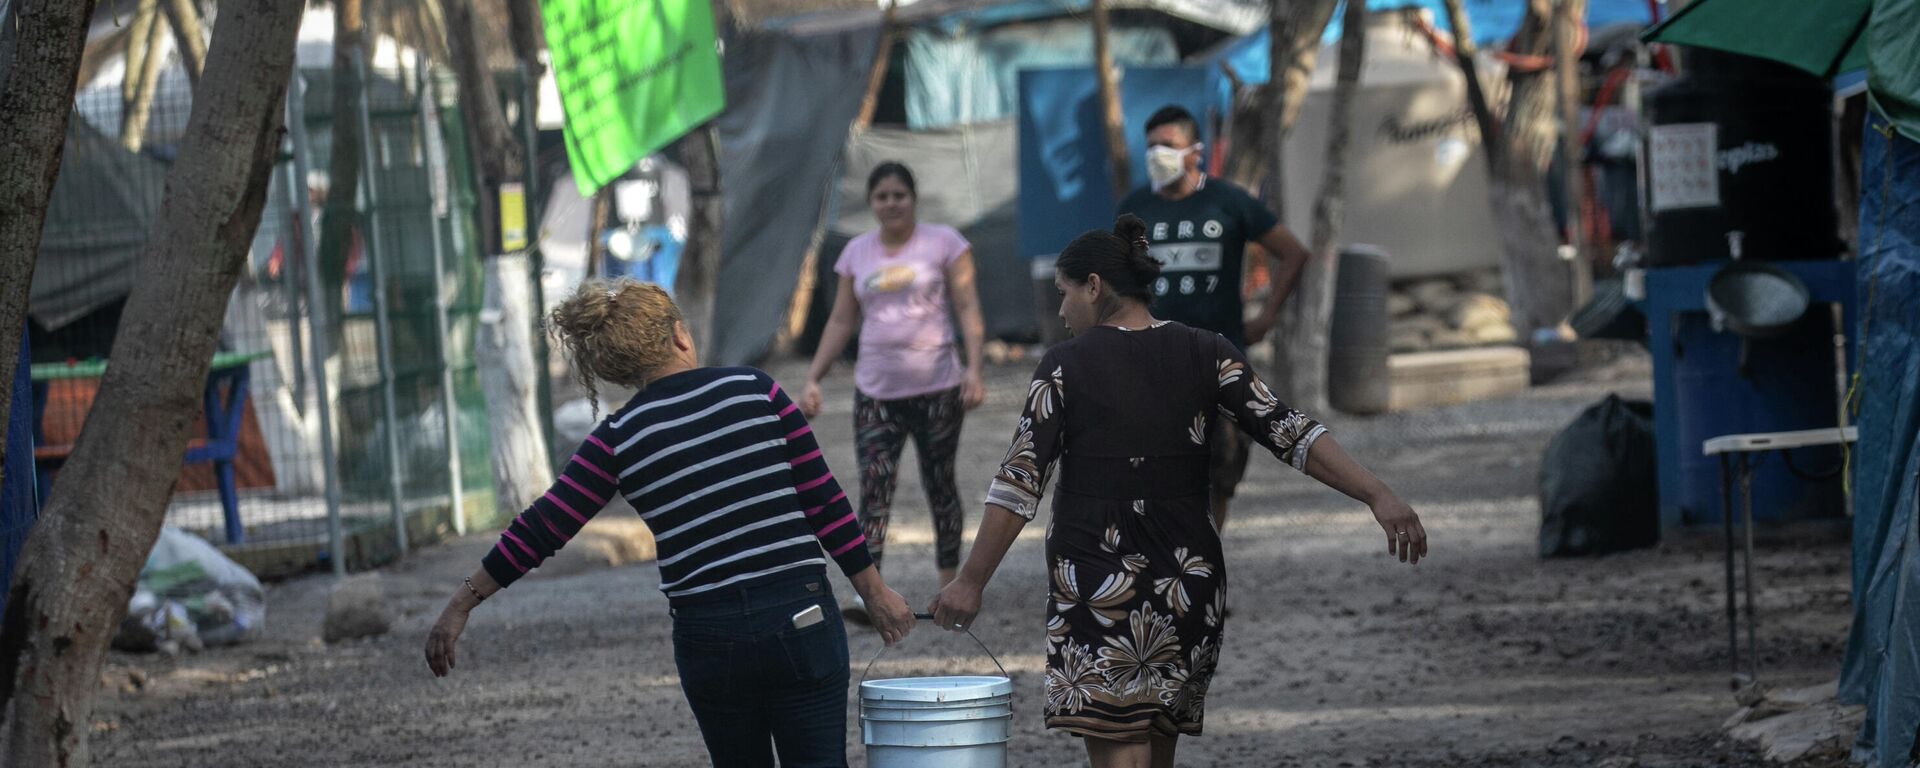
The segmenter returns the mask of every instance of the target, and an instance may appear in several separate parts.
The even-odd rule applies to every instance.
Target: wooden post
[[[721,182],[717,154],[718,134],[712,121],[688,133],[676,142],[679,159],[688,172],[691,195],[691,218],[687,240],[675,278],[675,296],[702,364],[711,363],[715,352],[713,326],[723,233]]]
[[[182,54],[185,68],[190,83],[197,86],[204,65],[206,54],[206,41],[203,35],[200,12],[194,0],[164,0],[163,10],[177,45]]]
[[[1553,49],[1565,172],[1564,185],[1566,190],[1567,240],[1573,252],[1572,275],[1572,299],[1575,306],[1584,305],[1591,295],[1592,276],[1584,241],[1583,218],[1585,191],[1581,170],[1584,148],[1581,144],[1579,114],[1581,103],[1581,87],[1579,79],[1579,59],[1582,54],[1579,28],[1584,9],[1584,0],[1556,0],[1553,22]]]
[[[138,151],[143,144],[152,104],[157,88],[162,60],[160,50],[168,33],[164,20],[159,18],[157,6],[149,2],[142,5],[141,14],[147,23],[128,38],[128,66],[123,84],[123,105],[120,144],[129,151]]]
[[[589,275],[605,278],[610,274],[607,268],[608,247],[603,239],[612,219],[613,197],[612,188],[619,180],[603,185],[590,199],[590,210],[587,237],[589,252],[587,271]]]
[[[1104,121],[1114,199],[1118,202],[1130,191],[1130,167],[1116,72],[1112,62],[1109,41],[1109,14],[1104,0],[1092,0],[1095,50],[1095,64]]]
[[[857,133],[865,130],[870,126],[877,107],[877,99],[887,74],[892,49],[897,36],[896,21],[897,0],[890,0],[883,16],[881,32],[870,68],[866,89],[858,112],[852,126],[853,132]]]

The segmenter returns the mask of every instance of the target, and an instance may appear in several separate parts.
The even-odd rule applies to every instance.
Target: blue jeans
[[[676,604],[672,611],[675,658],[684,690],[716,768],[772,768],[776,752],[781,766],[792,768],[842,768],[847,765],[845,752],[847,688],[850,676],[847,637],[830,584],[821,572],[765,584],[726,588]],[[816,604],[822,610],[821,622],[795,629],[793,615]]]

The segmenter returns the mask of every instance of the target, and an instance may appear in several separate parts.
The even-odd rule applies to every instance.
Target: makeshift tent
[[[836,277],[831,268],[848,239],[878,227],[865,203],[867,174],[879,163],[890,160],[904,163],[916,174],[919,218],[958,228],[972,245],[984,320],[988,336],[1024,335],[1034,327],[1027,266],[1015,249],[1015,124],[1009,120],[931,131],[910,131],[894,128],[876,129],[851,136],[845,148],[844,170],[837,183],[838,214],[822,247],[816,275],[823,289],[815,293],[830,304]],[[815,316],[824,319],[824,310]]]
[[[1116,210],[1095,72],[1090,68],[1025,71],[1021,78],[1020,250],[1022,257],[1043,261],[1033,269],[1036,278],[1052,279],[1050,259],[1073,238],[1089,229],[1111,227]],[[1205,87],[1210,75],[1202,69],[1182,67],[1154,68],[1135,67],[1124,70],[1119,81],[1130,173],[1128,188],[1146,186],[1144,123],[1159,108],[1174,103],[1186,108],[1205,126],[1211,126],[1214,112]],[[1212,133],[1203,126],[1200,140],[1212,141]]]
[[[749,364],[765,354],[790,304],[803,260],[826,208],[828,188],[838,165],[839,152],[862,96],[878,33],[875,29],[860,29],[802,37],[750,31],[727,41],[728,54],[723,61],[728,107],[719,120],[724,232],[714,318],[712,360],[725,365]]]
[[[921,211],[923,219],[956,226],[975,239],[983,306],[992,333],[1027,337],[1033,333],[1031,284],[1024,265],[1010,255],[1012,211],[1007,209],[1015,173],[1011,132],[999,127],[1014,115],[1014,85],[1021,69],[1061,62],[1082,66],[1092,58],[1090,0],[928,0],[898,8],[896,22],[906,30],[893,52],[873,131],[849,148],[848,129],[865,88],[883,15],[876,9],[814,13],[770,21],[728,39],[724,63],[729,107],[719,120],[726,218],[713,358],[724,365],[752,362],[765,353],[788,311],[800,267],[817,231],[824,235],[816,262],[825,275],[862,212],[867,159],[900,159],[916,169],[923,195],[941,194]],[[1255,27],[1267,11],[1260,0],[1114,0],[1114,57],[1123,66],[1170,63]],[[965,147],[965,177],[951,175],[961,161],[945,154]]]
[[[908,128],[924,129],[1011,118],[1015,113],[1019,71],[1030,69],[1085,66],[1094,58],[1094,43],[1090,25],[1083,19],[1057,19],[954,35],[932,29],[915,29],[906,36],[906,114]],[[1173,66],[1181,59],[1173,34],[1166,28],[1116,25],[1109,36],[1112,59],[1131,66]]]
[[[1920,725],[1920,333],[1913,321],[1920,316],[1920,144],[1893,130],[1885,118],[1875,113],[1868,118],[1862,145],[1862,189],[1857,276],[1862,310],[1859,335],[1858,440],[1851,455],[1854,511],[1852,573],[1854,616],[1839,691],[1842,702],[1867,705],[1867,716],[1856,754],[1876,768],[1907,767]]]
[[[55,331],[107,305],[121,300],[131,287],[133,260],[145,246],[149,227],[158,212],[166,163],[149,154],[129,151],[84,120],[69,120],[63,160],[46,213],[38,267],[34,270],[30,296],[29,317],[45,331]]]

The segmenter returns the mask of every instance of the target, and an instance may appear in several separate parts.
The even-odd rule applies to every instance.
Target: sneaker
[[[871,618],[864,604],[864,600],[857,595],[852,598],[852,603],[842,608],[842,615],[847,620],[865,626],[871,626]]]

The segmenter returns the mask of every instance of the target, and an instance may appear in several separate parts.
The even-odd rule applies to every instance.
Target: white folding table
[[[1720,457],[1722,519],[1725,532],[1726,611],[1728,620],[1729,650],[1733,686],[1737,688],[1755,679],[1757,674],[1755,614],[1752,577],[1753,531],[1752,508],[1752,463],[1757,456],[1769,451],[1853,443],[1857,438],[1857,426],[1795,431],[1722,435],[1703,442],[1703,454]],[[1742,525],[1744,532],[1744,575],[1745,609],[1748,643],[1748,670],[1744,678],[1739,672],[1740,660],[1737,638],[1738,612],[1735,591],[1735,540],[1731,499],[1730,465],[1737,462],[1742,495]]]

